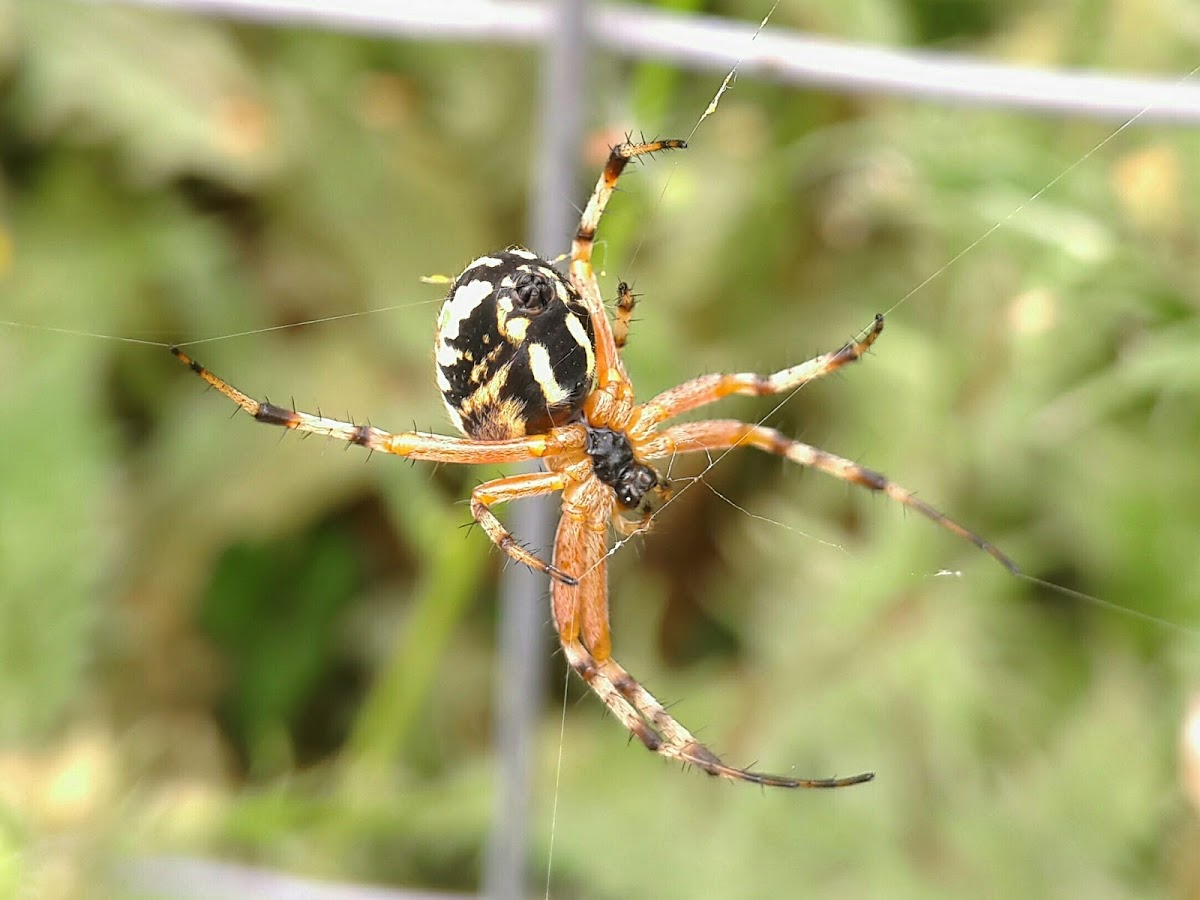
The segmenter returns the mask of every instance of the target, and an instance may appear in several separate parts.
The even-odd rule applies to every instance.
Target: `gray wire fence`
[[[884,94],[1119,121],[1137,116],[1141,121],[1200,122],[1200,88],[1181,73],[1175,78],[1115,76],[1100,72],[1025,67],[945,54],[890,49],[823,38],[771,26],[752,42],[758,22],[740,22],[613,4],[585,4],[581,27],[591,45],[608,53],[722,73],[739,63],[739,76],[835,91]],[[120,0],[126,4],[177,10],[271,24],[305,25],[339,31],[418,40],[552,45],[562,27],[557,4],[548,0],[250,0]]]

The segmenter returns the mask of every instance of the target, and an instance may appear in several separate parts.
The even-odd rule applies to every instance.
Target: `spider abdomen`
[[[576,416],[591,388],[595,376],[594,333],[585,305],[571,284],[549,263],[529,251],[516,247],[472,261],[455,281],[439,313],[435,343],[437,382],[451,421],[470,438],[483,441],[503,440],[543,432]]]

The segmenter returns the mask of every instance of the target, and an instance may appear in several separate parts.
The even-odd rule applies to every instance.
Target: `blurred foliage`
[[[611,577],[618,656],[732,761],[813,775],[876,770],[872,786],[825,794],[763,793],[677,772],[635,747],[573,679],[561,745],[559,703],[549,702],[537,738],[536,868],[545,873],[556,801],[552,895],[564,897],[696,896],[1200,896],[1200,762],[1178,752],[1186,710],[1200,693],[1200,353],[1200,134],[1184,128],[1130,127],[1111,139],[1112,125],[785,89],[740,79],[683,153],[634,169],[601,227],[605,291],[627,277],[643,296],[627,361],[643,396],[706,370],[770,370],[834,346],[887,310],[889,326],[869,359],[781,404],[730,400],[727,408],[883,470],[1010,552],[1028,573],[1096,600],[1010,577],[980,553],[884,501],[751,452],[730,454],[679,495],[649,539],[616,554]],[[438,293],[418,276],[454,272],[481,252],[521,240],[538,116],[534,51],[357,38],[44,0],[0,0],[0,318],[42,328],[0,326],[0,666],[0,894],[21,883],[29,896],[92,896],[114,860],[173,852],[257,862],[318,877],[475,890],[494,799],[490,731],[497,555],[482,535],[462,533],[470,487],[494,471],[410,465],[254,427],[155,345],[192,340],[200,360],[248,391],[399,427],[445,428],[429,364]],[[1200,16],[1171,0],[783,2],[773,24],[895,46],[925,46],[1014,61],[1176,74],[1196,65]],[[597,59],[578,192],[560,202],[581,205],[609,142],[626,130],[687,135],[721,80],[656,65]],[[758,22],[769,2],[661,4]],[[561,697],[564,671],[555,655],[547,695]]]

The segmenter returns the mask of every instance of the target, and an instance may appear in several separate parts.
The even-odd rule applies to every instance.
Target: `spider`
[[[687,147],[682,139],[619,144],[613,148],[573,238],[568,278],[534,253],[516,246],[472,261],[454,282],[438,316],[435,343],[436,377],[449,417],[465,438],[418,432],[395,433],[256,401],[173,347],[170,351],[194,372],[260,422],[332,437],[385,453],[442,463],[493,464],[541,459],[544,471],[507,476],[478,485],[471,494],[471,513],[490,539],[511,558],[551,577],[552,618],[567,662],[646,749],[726,779],[787,788],[837,788],[870,781],[874,773],[834,778],[794,778],[737,768],[724,762],[677,721],[612,655],[606,574],[609,524],[623,536],[648,530],[655,507],[670,497],[669,483],[650,460],[750,446],[884,494],[981,548],[1014,573],[1017,566],[994,546],[876,472],[760,425],[722,418],[664,426],[672,418],[734,394],[759,395],[789,393],[862,357],[884,329],[882,314],[856,339],[836,350],[772,374],[712,374],[691,379],[638,405],[621,357],[636,299],[622,283],[613,322],[608,319],[591,260],[596,228],[619,177],[632,157]],[[523,547],[492,512],[497,504],[560,492],[563,501],[550,563]]]

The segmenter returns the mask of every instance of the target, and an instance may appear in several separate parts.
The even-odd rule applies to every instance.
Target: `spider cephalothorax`
[[[734,394],[785,395],[862,357],[883,330],[882,315],[858,338],[833,351],[765,376],[753,373],[711,374],[684,382],[638,405],[621,357],[636,297],[624,282],[619,287],[615,321],[608,318],[591,263],[596,228],[621,172],[632,157],[686,145],[672,140],[615,146],[584,212],[572,246],[569,280],[533,253],[516,247],[472,262],[457,279],[438,317],[436,345],[437,381],[452,420],[466,438],[416,432],[395,433],[258,402],[172,348],[193,371],[261,422],[326,435],[395,455],[437,462],[495,464],[540,458],[546,470],[494,479],[472,490],[471,511],[490,539],[514,559],[551,576],[552,617],[568,664],[646,748],[715,776],[779,787],[839,787],[869,781],[872,775],[814,779],[769,775],[729,766],[702,744],[612,657],[607,605],[608,528],[627,534],[647,529],[651,519],[647,495],[669,496],[666,482],[648,462],[690,453],[714,454],[742,446],[767,452],[884,494],[981,548],[1015,573],[1016,566],[996,548],[880,474],[760,425],[726,419],[667,424],[670,419]],[[559,492],[563,497],[552,562],[548,563],[520,545],[491,511],[496,504]],[[640,508],[641,521],[628,521],[621,512]]]
[[[657,487],[666,488],[665,479],[652,467],[638,460],[629,439],[624,432],[609,428],[588,426],[585,449],[592,462],[593,471],[597,479],[611,487],[619,504],[626,509],[638,509],[646,494]]]

